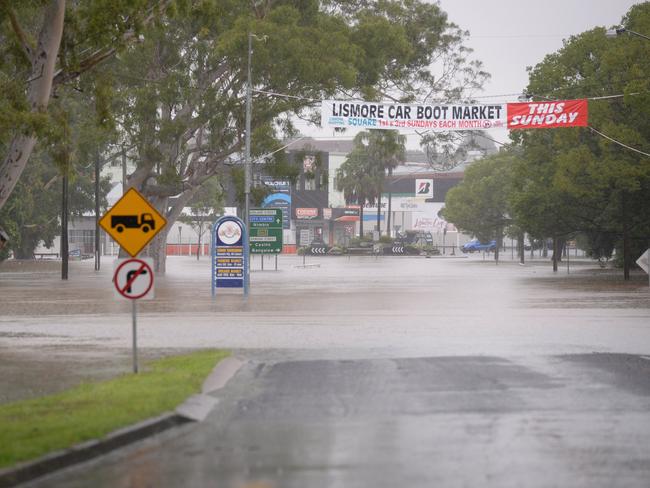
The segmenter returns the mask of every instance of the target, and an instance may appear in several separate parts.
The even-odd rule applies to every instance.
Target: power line
[[[253,89],[254,92],[273,96],[303,100],[315,103],[322,103],[325,99],[317,99],[263,90]],[[520,93],[507,93],[509,94],[487,95],[483,95],[471,97],[474,99],[499,98],[508,97],[519,97],[523,95]],[[587,97],[580,97],[592,101],[622,98],[627,94],[615,94],[610,95]],[[549,101],[557,101],[563,99],[554,98],[536,94],[525,94],[530,98],[537,97]],[[346,101],[355,101],[367,103],[375,103],[356,98],[345,100]],[[650,92],[637,92],[628,94],[626,96],[636,96],[648,93]],[[406,103],[409,105],[429,105],[424,102],[414,102]],[[379,103],[395,103],[391,101],[392,102],[376,102]]]
[[[647,153],[627,145],[601,132],[590,126],[588,126],[589,129],[602,137],[606,139],[627,149],[648,157],[650,157],[650,154]]]

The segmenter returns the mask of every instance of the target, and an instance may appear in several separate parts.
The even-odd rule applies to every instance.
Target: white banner
[[[441,131],[456,130],[482,130],[497,127],[506,127],[507,119],[507,113],[506,104],[482,105],[425,105],[397,104],[349,101],[323,100],[322,104],[321,121],[323,127],[355,128],[370,129],[414,129]]]

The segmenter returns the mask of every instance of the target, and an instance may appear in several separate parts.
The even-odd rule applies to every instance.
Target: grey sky
[[[448,15],[449,20],[470,32],[469,47],[473,48],[475,58],[482,61],[486,70],[492,74],[492,78],[485,88],[483,95],[495,95],[521,93],[527,84],[528,79],[526,68],[542,61],[545,55],[556,51],[562,47],[562,40],[598,26],[619,25],[622,17],[632,5],[644,2],[629,0],[549,0],[539,1],[517,0],[440,0],[439,4]],[[503,99],[513,101],[512,96]]]
[[[439,0],[440,7],[448,14],[449,20],[470,33],[470,38],[466,44],[474,50],[474,58],[482,61],[485,69],[493,76],[478,97],[521,93],[528,84],[527,66],[533,66],[542,61],[544,56],[562,48],[562,40],[598,26],[620,25],[621,20],[631,6],[644,2],[631,0],[546,0],[542,1],[520,0]],[[490,135],[501,142],[508,142],[507,129],[489,131]],[[516,101],[516,96],[480,99],[485,102]]]
[[[482,92],[475,94],[480,101],[487,103],[514,101],[527,85],[528,79],[526,68],[542,61],[544,56],[562,48],[562,40],[598,26],[609,27],[620,24],[622,18],[632,5],[644,2],[635,0],[445,0],[439,0],[440,7],[448,14],[449,20],[471,34],[466,44],[474,50],[473,57],[483,62],[484,68],[493,76]],[[304,133],[318,137],[332,137],[332,130],[316,130],[297,124]],[[507,142],[508,138],[505,128],[488,132],[492,137],[502,142]],[[409,137],[409,146],[415,148],[418,142]],[[494,98],[480,98],[494,95],[510,95]]]

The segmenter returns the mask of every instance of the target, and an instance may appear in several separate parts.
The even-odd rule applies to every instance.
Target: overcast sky
[[[609,27],[620,24],[622,18],[632,5],[644,2],[628,0],[439,0],[440,7],[448,14],[449,21],[470,32],[470,38],[466,44],[474,50],[474,57],[482,61],[485,69],[492,77],[479,96],[504,95],[521,93],[528,84],[527,66],[533,66],[542,61],[545,55],[555,52],[562,47],[562,40],[599,26]],[[490,131],[491,136],[502,142],[507,142],[507,129]],[[481,101],[488,103],[503,101],[516,101],[516,96],[507,96],[502,98],[489,98]]]
[[[448,15],[449,20],[471,33],[467,45],[473,49],[475,58],[483,61],[485,70],[493,75],[484,90],[484,95],[495,95],[521,93],[527,84],[528,79],[526,68],[542,61],[545,55],[556,51],[562,47],[562,40],[598,26],[619,25],[622,18],[632,5],[644,2],[627,0],[440,0],[439,5]]]
[[[492,76],[482,92],[475,96],[511,95],[497,98],[478,99],[486,103],[516,101],[516,95],[522,92],[527,85],[528,79],[526,68],[542,61],[545,55],[556,51],[562,47],[562,40],[598,26],[609,27],[620,24],[622,18],[632,5],[644,2],[628,0],[439,0],[440,7],[448,14],[449,20],[470,33],[470,37],[466,44],[474,50],[474,57],[482,61],[485,69]],[[331,130],[314,131],[301,126],[301,130],[310,135],[320,137],[332,137]],[[490,135],[501,142],[508,142],[507,131],[502,129],[490,131]],[[414,148],[414,141],[410,141],[409,146]]]

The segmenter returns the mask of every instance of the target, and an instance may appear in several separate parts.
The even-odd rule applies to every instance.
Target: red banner
[[[522,129],[588,126],[588,103],[586,99],[575,100],[540,102],[518,103],[507,103],[507,125],[508,129]]]

